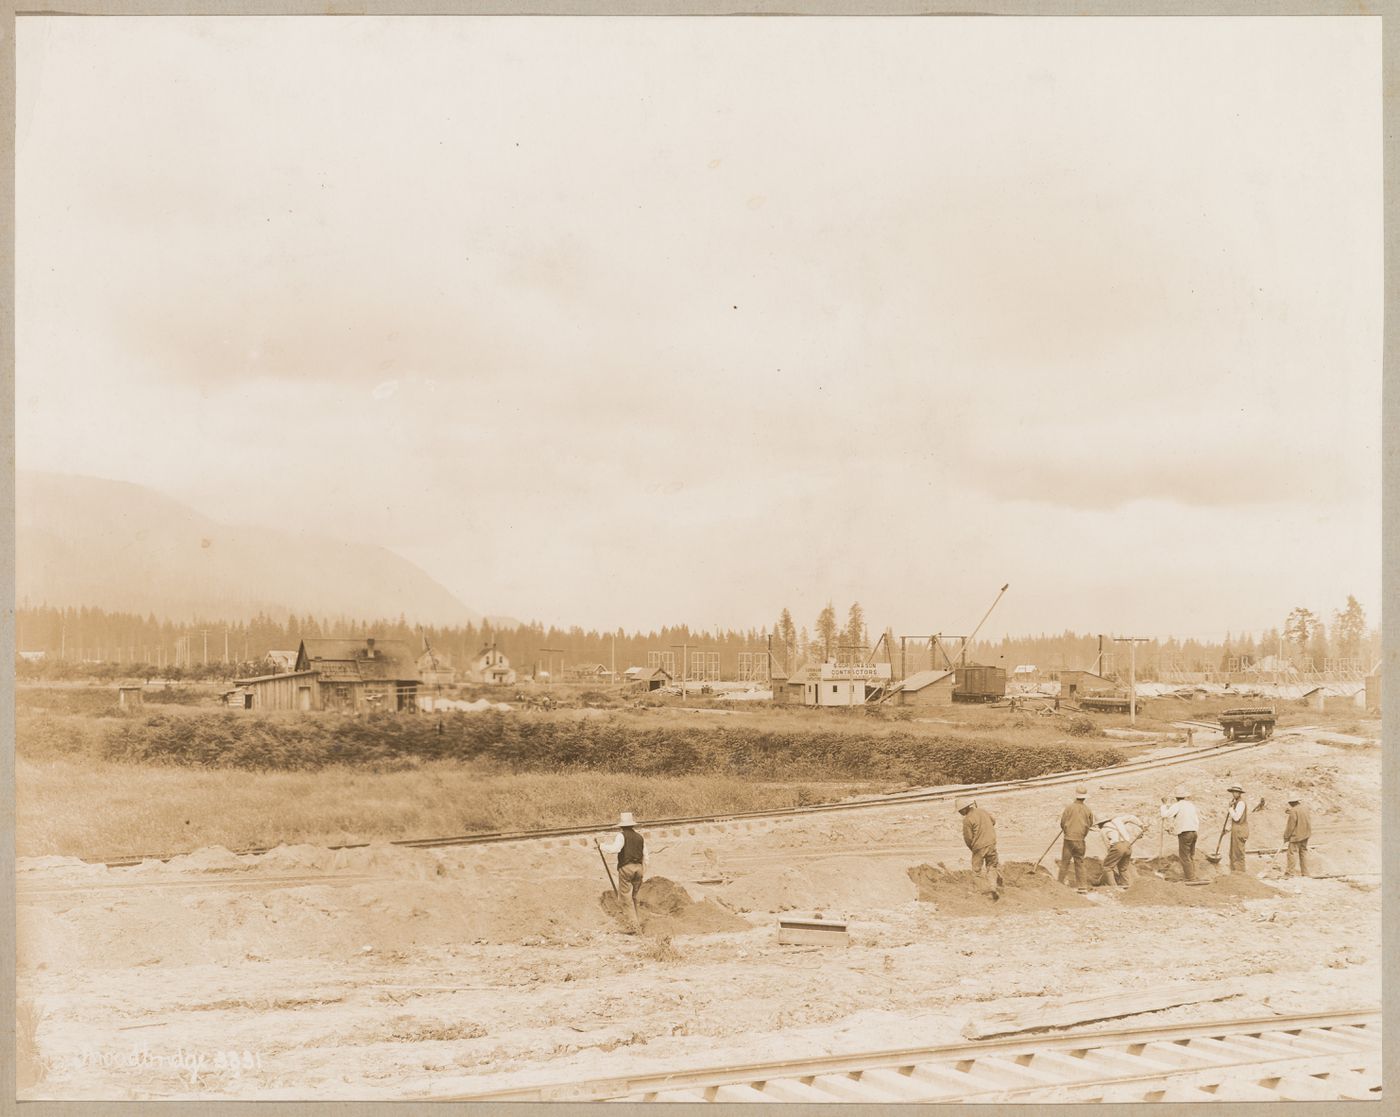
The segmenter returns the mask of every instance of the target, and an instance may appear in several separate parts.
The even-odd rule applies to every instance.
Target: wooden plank
[[[980,1020],[970,1020],[961,1030],[965,1039],[976,1040],[1040,1030],[1067,1027],[1158,1011],[1182,1005],[1219,1001],[1238,995],[1238,987],[1228,983],[1215,983],[1210,985],[1169,987],[1099,997],[1062,1000],[1037,1005],[1018,1012],[996,1013]]]

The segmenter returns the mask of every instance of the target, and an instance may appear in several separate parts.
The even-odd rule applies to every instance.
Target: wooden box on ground
[[[846,922],[811,918],[779,918],[778,944],[799,945],[845,946],[849,944],[849,938]]]

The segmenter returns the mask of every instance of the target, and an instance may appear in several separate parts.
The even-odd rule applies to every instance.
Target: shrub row
[[[1080,743],[1024,744],[992,736],[960,737],[891,732],[876,734],[853,729],[770,730],[754,727],[694,727],[634,724],[618,718],[545,719],[498,713],[437,717],[405,717],[269,719],[231,713],[196,716],[155,713],[103,723],[100,750],[107,759],[130,762],[271,770],[312,770],[337,763],[382,768],[438,759],[484,761],[505,772],[591,771],[657,775],[734,775],[760,779],[832,778],[887,781],[976,783],[1119,762],[1120,754],[1110,747]]]

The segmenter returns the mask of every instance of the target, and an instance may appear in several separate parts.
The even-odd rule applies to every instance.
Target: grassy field
[[[16,766],[18,856],[60,855],[104,858],[189,850],[215,844],[237,849],[289,843],[333,844],[569,825],[611,825],[620,810],[631,809],[642,819],[795,806],[884,790],[885,785],[863,781],[770,783],[723,776],[660,777],[593,773],[584,778],[566,774],[500,774],[460,761],[434,761],[388,773],[337,765],[314,772],[270,772],[139,765],[74,758],[27,759],[21,755]]]
[[[884,711],[827,711],[759,705],[722,710],[652,707],[354,718],[325,715],[265,717],[178,703],[122,713],[99,688],[70,688],[58,698],[35,687],[17,705],[17,847],[20,855],[116,856],[189,850],[213,843],[239,849],[287,842],[336,843],[564,825],[604,825],[623,808],[651,818],[785,807],[925,784],[974,782],[1116,763],[1125,753],[1099,729],[1128,727],[1127,715],[1092,716],[1087,735],[1076,735],[1073,719],[966,706],[923,712],[915,720]],[[1145,703],[1137,728],[1174,735],[1176,719],[1208,721],[1235,699],[1166,700]],[[1322,713],[1297,704],[1280,704],[1280,725],[1316,724],[1376,736],[1379,724],[1345,708]]]

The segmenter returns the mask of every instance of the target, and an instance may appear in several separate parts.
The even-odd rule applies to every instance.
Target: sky
[[[766,627],[785,606],[809,628],[824,604],[860,601],[874,631],[966,633],[1010,582],[983,635],[1076,631],[1207,638],[1274,627],[1298,604],[1329,617],[1352,594],[1379,620],[1381,555],[1382,147],[1379,19],[20,18],[17,25],[17,467],[110,477],[158,488],[217,518],[381,544],[413,560],[477,611],[588,628]]]

